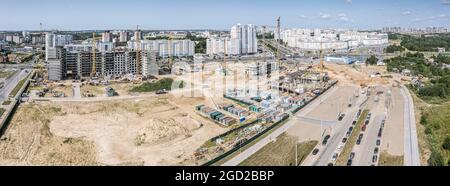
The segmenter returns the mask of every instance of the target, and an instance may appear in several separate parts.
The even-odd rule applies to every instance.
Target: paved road
[[[402,86],[401,93],[405,100],[404,105],[404,158],[404,162],[405,166],[420,166],[420,155],[419,151],[417,135],[415,118],[415,114],[412,96],[407,88],[403,84]]]
[[[298,123],[296,118],[294,117],[282,126],[274,131],[270,134],[264,138],[262,139],[252,146],[241,152],[237,155],[222,165],[223,166],[236,166],[243,161],[248,158],[256,152],[285,132],[295,124]],[[297,117],[303,117],[306,115],[319,105],[322,101],[326,99],[330,96],[337,90],[337,86],[334,86],[334,87],[308,105],[303,109],[296,114]]]
[[[355,145],[353,149],[353,152],[355,152],[355,157],[353,163],[353,165],[358,166],[368,166],[373,164],[377,165],[378,159],[378,157],[376,162],[372,162],[373,155],[377,155],[379,158],[379,152],[376,154],[374,152],[375,147],[377,147],[376,143],[377,139],[381,139],[382,138],[378,138],[378,133],[381,126],[381,121],[386,117],[382,114],[377,114],[374,118],[372,115],[372,118],[365,132],[360,132],[364,134],[364,135],[363,139],[360,145]],[[371,113],[375,114],[374,112]]]
[[[27,76],[29,72],[24,72],[27,70],[23,69],[25,70],[20,70],[17,72],[10,78],[6,80],[3,88],[1,89],[0,90],[0,101],[3,101],[8,98],[10,93],[15,87],[18,83],[18,82]],[[29,69],[28,71],[30,71]]]
[[[344,112],[346,116],[343,121],[339,122],[337,126],[332,130],[335,131],[331,133],[331,138],[326,146],[319,151],[323,152],[318,154],[320,154],[317,159],[313,164],[315,166],[325,166],[332,162],[334,163],[332,160],[333,155],[336,153],[340,154],[340,153],[342,149],[345,145],[345,143],[342,143],[343,138],[347,137],[346,134],[348,130],[352,125],[353,121],[357,119],[356,116],[357,113],[360,108],[356,106],[354,106]],[[361,99],[358,103],[362,102],[362,99]],[[338,149],[340,145],[341,147],[342,148]],[[356,105],[360,105],[358,104],[353,104]]]
[[[73,95],[74,99],[80,99],[82,98],[81,94],[81,90],[80,86],[81,88],[81,83],[74,83],[72,84],[73,88],[72,86],[73,91]]]

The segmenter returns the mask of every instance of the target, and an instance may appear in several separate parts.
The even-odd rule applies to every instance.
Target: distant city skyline
[[[275,26],[277,17],[281,16],[282,28],[341,28],[364,29],[377,29],[394,26],[419,28],[428,27],[450,27],[450,0],[379,0],[375,1],[363,0],[246,0],[152,0],[148,1],[140,0],[121,1],[117,0],[96,0],[92,1],[82,0],[18,0],[12,1],[0,0],[2,7],[0,23],[0,30],[38,30],[41,22],[44,30],[98,30],[135,29],[138,24],[141,29],[148,30],[193,29],[213,29],[226,30],[236,23]]]

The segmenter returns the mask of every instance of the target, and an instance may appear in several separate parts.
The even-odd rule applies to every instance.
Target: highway
[[[402,86],[401,93],[405,100],[404,107],[405,108],[404,113],[404,166],[420,166],[420,156],[418,144],[416,125],[415,116],[414,105],[412,97],[408,89],[403,85]]]
[[[3,101],[9,97],[9,93],[13,90],[20,80],[21,80],[27,76],[30,71],[30,69],[27,73],[25,68],[24,70],[20,70],[17,72],[10,78],[6,80],[5,81],[4,87],[1,89],[0,90],[0,101]]]
[[[289,119],[289,121],[271,133],[267,136],[256,143],[245,150],[241,152],[231,159],[223,164],[222,166],[236,166],[262,148],[266,145],[274,140],[279,136],[285,132],[290,128],[297,123],[299,123],[297,121],[298,117],[303,117],[305,116],[320,104],[321,104],[322,100],[326,99],[330,96],[337,90],[337,86],[335,86],[332,88],[301,110],[295,115],[296,117]]]

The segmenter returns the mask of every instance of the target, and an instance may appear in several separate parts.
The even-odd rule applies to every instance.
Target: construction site
[[[377,104],[386,100],[379,93],[389,94],[387,102],[391,102],[399,97],[400,89],[389,89],[394,79],[383,67],[358,64],[345,65],[325,62],[323,49],[319,51],[317,64],[308,59],[293,62],[281,59],[289,49],[279,44],[262,39],[260,45],[262,52],[256,56],[233,58],[228,56],[225,48],[222,58],[215,59],[175,62],[169,48],[169,55],[157,62],[156,55],[141,48],[140,30],[136,30],[135,49],[122,54],[119,50],[110,54],[101,52],[96,34],[91,37],[92,47],[83,52],[75,51],[66,53],[69,49],[55,48],[53,59],[50,55],[47,69],[35,69],[36,75],[31,81],[25,96],[0,141],[0,164],[9,165],[211,165],[281,126],[291,126],[283,133],[285,138],[290,140],[287,154],[294,144],[300,143],[309,147],[320,146],[323,135],[333,135],[342,128],[334,126],[347,114],[344,121],[348,121],[357,106],[368,103],[376,112],[377,120],[383,116],[382,107]],[[389,155],[402,156],[402,139],[392,131],[403,129],[395,124],[401,120],[394,115],[387,118],[387,131],[383,137],[382,152]],[[301,152],[305,165],[323,161],[308,157],[310,152]],[[371,99],[363,96],[367,91],[380,89],[376,97]],[[124,68],[116,67],[120,62],[124,58]],[[400,109],[392,113],[401,113]],[[402,104],[395,104],[395,109]],[[266,159],[264,163],[271,163]]]

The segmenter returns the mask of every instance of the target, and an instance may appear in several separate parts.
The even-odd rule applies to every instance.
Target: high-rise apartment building
[[[211,55],[218,54],[222,54],[225,52],[229,55],[240,55],[253,54],[257,52],[257,40],[256,33],[257,31],[255,26],[250,24],[246,25],[237,24],[232,27],[230,31],[230,37],[220,37],[214,36],[210,37],[207,41],[207,54]]]
[[[127,42],[128,40],[128,32],[126,31],[120,31],[119,34],[119,42]]]
[[[104,31],[106,32],[102,33],[102,42],[112,42],[112,33],[109,31]]]
[[[61,47],[68,44],[73,40],[73,36],[71,35],[59,35],[51,33],[46,33],[45,39],[46,57],[46,61],[48,61],[49,51],[49,49],[57,47]]]

